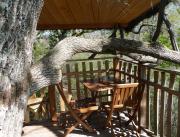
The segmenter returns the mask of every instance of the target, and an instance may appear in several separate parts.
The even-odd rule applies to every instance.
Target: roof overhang
[[[108,29],[113,28],[116,26],[122,27],[126,29],[130,29],[131,28],[145,18],[149,17],[157,12],[159,8],[160,0],[44,0],[44,4],[40,17],[38,24],[37,29],[41,30],[58,29]]]

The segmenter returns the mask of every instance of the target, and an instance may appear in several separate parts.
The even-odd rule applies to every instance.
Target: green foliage
[[[52,30],[54,31],[49,31],[49,38],[48,36],[50,48],[52,49],[58,42],[66,37],[67,37],[68,31],[69,30]]]
[[[158,39],[158,40],[160,43],[161,44],[165,47],[169,49],[173,49],[172,48],[169,38],[165,35],[160,35]]]
[[[147,32],[144,32],[142,38],[143,42],[144,41],[150,42],[151,40],[151,34]]]
[[[171,43],[168,37],[168,35],[160,35],[158,41],[165,47],[169,49],[172,49]],[[163,61],[162,62],[160,65],[161,68],[166,68],[173,67],[171,68],[175,67],[173,68],[179,68],[180,66],[180,65],[172,63],[173,62]]]
[[[33,54],[34,62],[36,62],[41,59],[44,55],[46,55],[49,50],[48,42],[45,40],[37,40],[34,45],[33,50]]]

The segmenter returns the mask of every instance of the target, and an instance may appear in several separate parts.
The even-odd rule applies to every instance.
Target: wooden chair
[[[47,113],[48,109],[47,111],[47,97],[45,96],[44,89],[41,89],[40,94],[42,95],[39,97],[37,97],[36,94],[34,94],[30,97],[28,99],[27,105],[27,109],[25,113],[24,119],[25,123],[29,123],[31,121],[30,114],[31,112],[33,115],[33,119],[36,120],[46,118],[48,118]]]
[[[86,105],[86,107],[83,107],[83,106],[79,108],[78,107],[76,108],[72,107],[66,98],[63,92],[63,88],[61,83],[56,85],[58,86],[57,87],[61,96],[69,111],[66,113],[70,113],[70,114],[77,122],[75,124],[71,125],[71,127],[67,129],[64,133],[65,136],[72,132],[77,126],[81,124],[82,126],[90,132],[95,132],[95,130],[87,123],[85,123],[85,120],[94,112],[98,110],[98,106],[92,105],[94,106],[90,106]]]
[[[136,117],[135,118],[137,110],[138,111],[142,97],[143,92],[142,87],[139,83],[130,83],[126,84],[114,84],[114,86],[112,100],[111,102],[107,102],[103,104],[103,108],[105,109],[108,114],[106,125],[112,127],[112,118],[113,112],[117,112],[119,120],[120,120],[119,112],[123,112],[123,111],[127,110],[128,114],[126,115],[130,118],[129,119],[127,122],[126,126],[128,126],[130,122],[132,122]]]

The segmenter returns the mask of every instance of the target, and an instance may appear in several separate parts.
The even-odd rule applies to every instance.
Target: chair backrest
[[[135,114],[136,115],[138,108],[139,110],[140,103],[142,99],[144,88],[144,84],[134,83],[130,83],[126,84],[114,84],[114,88],[112,100],[110,111],[109,115],[108,116],[106,125],[110,125],[111,127],[111,122],[112,114],[115,108],[120,108],[122,112],[124,109],[129,108],[129,110],[133,110],[132,111],[128,111],[128,113],[131,112],[130,113],[132,112],[129,122],[130,121],[134,118]]]
[[[113,105],[112,107],[116,105],[116,106],[119,105],[128,106],[137,105],[138,101],[138,98],[140,98],[138,91],[138,87],[139,83],[129,83],[127,84],[116,84],[114,85],[114,89],[112,101],[112,105]]]

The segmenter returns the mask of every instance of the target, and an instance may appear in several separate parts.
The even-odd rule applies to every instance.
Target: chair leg
[[[90,113],[87,113],[80,118],[76,123],[65,131],[64,136],[66,136],[70,133],[80,124],[83,124],[81,125],[85,127],[83,128],[85,128],[90,132],[94,132],[95,130],[91,128],[89,124],[83,122],[86,118],[87,120],[87,117],[93,112],[88,112]]]
[[[115,112],[117,113],[117,117],[119,121],[119,125],[121,128],[121,121],[120,112],[119,111]]]
[[[86,123],[82,122],[86,119],[88,119],[86,118],[90,116],[91,113],[92,115],[92,112],[89,112],[85,114],[85,116],[84,114],[80,120],[81,120],[82,127],[83,125],[85,129],[86,128],[89,132],[94,132],[94,128],[93,130],[88,123]]]
[[[129,114],[126,114],[127,117],[129,117],[129,119],[125,125],[126,127],[134,120],[135,116],[134,114],[133,116]]]
[[[140,137],[139,132],[140,134],[139,129],[139,125],[137,128],[135,123],[132,119],[132,125],[136,131],[136,136],[139,137]]]

